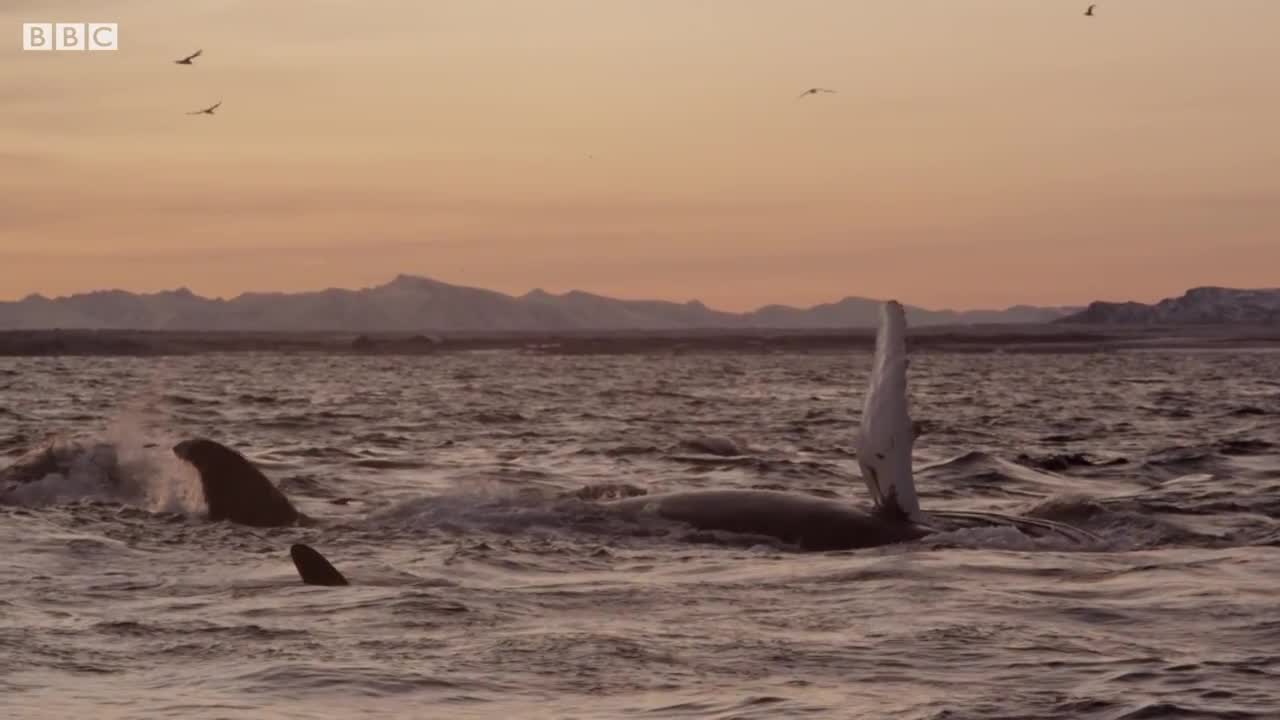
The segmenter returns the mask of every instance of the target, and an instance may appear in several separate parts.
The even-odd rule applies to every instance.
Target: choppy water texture
[[[114,442],[135,489],[126,495],[53,477],[0,508],[0,717],[102,717],[937,718],[1276,718],[1280,709],[1280,354],[1205,352],[1086,355],[917,355],[912,362],[913,415],[924,424],[915,463],[924,507],[1038,513],[1078,523],[1107,539],[1097,547],[1073,548],[990,528],[866,551],[805,554],[758,540],[615,523],[585,502],[554,499],[565,490],[623,481],[653,490],[703,487],[771,487],[866,500],[852,451],[869,353],[561,357],[499,352],[408,358],[219,355],[160,359],[0,359],[0,451],[9,459],[60,433]],[[264,530],[202,521],[190,471],[167,452],[175,439],[205,434],[243,450],[308,513],[323,520],[317,527]],[[320,547],[355,584],[347,589],[300,585],[286,553],[295,540]],[[719,457],[723,443],[697,440],[730,437],[743,452]]]

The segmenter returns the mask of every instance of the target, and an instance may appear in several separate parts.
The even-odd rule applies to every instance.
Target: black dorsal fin
[[[335,586],[345,586],[349,584],[345,577],[325,558],[316,550],[305,544],[293,544],[290,549],[291,557],[303,582],[310,585]]]

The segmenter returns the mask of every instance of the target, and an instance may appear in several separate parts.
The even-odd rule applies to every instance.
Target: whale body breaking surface
[[[856,549],[918,539],[929,534],[929,530],[914,523],[879,512],[865,512],[840,501],[812,496],[769,490],[726,489],[688,491],[636,497],[612,502],[610,506],[625,516],[634,519],[649,514],[702,529],[769,537],[811,551]]]

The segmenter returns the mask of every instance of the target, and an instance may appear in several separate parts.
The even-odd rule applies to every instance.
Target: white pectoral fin
[[[912,476],[912,452],[915,430],[909,414],[907,398],[907,380],[906,321],[903,306],[895,301],[888,301],[883,306],[871,373],[863,409],[857,445],[858,463],[873,499],[884,511],[914,519],[920,518],[921,514]]]

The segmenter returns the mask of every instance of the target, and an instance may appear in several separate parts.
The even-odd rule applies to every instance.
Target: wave
[[[206,510],[197,472],[170,452],[171,443],[143,430],[136,417],[126,416],[113,423],[101,436],[53,437],[0,470],[0,504],[36,508],[82,501],[101,501],[122,503],[159,513],[197,514]]]

